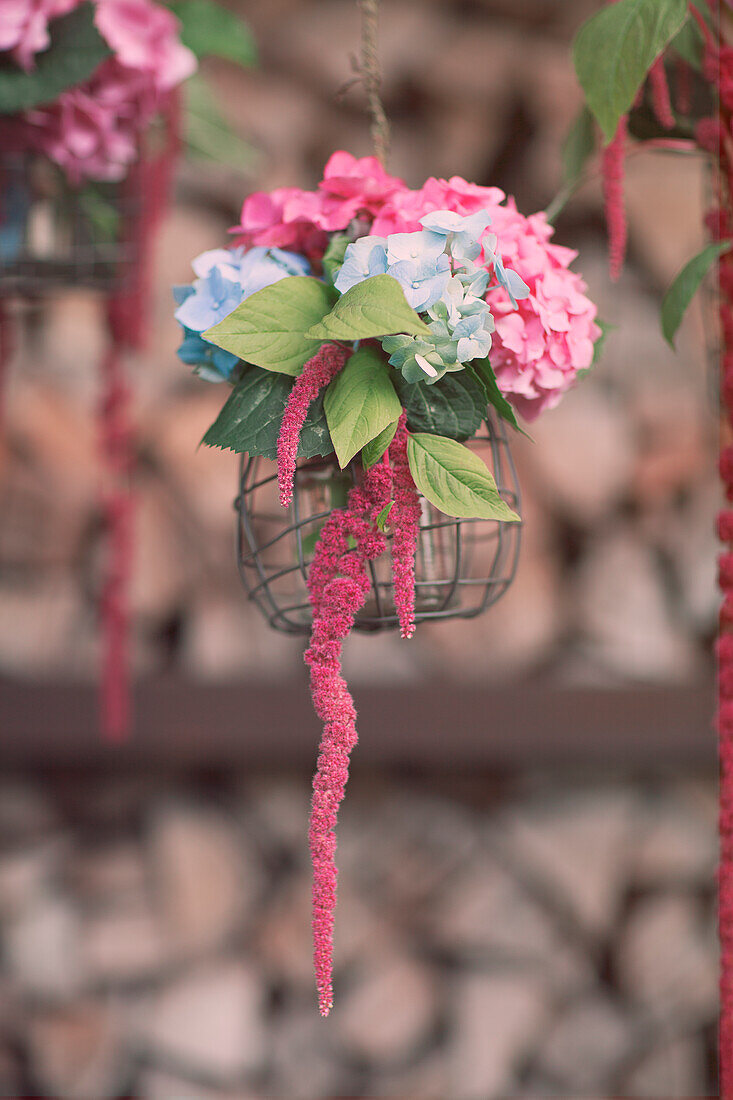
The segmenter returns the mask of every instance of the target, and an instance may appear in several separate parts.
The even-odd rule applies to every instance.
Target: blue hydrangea
[[[387,239],[387,256],[388,264],[393,265],[404,261],[413,263],[433,261],[437,262],[440,255],[445,252],[445,240],[431,233],[418,231],[418,232],[392,234]]]
[[[507,292],[514,308],[517,308],[517,304],[518,300],[526,299],[530,293],[529,287],[515,271],[505,268],[500,257],[497,254],[494,258],[494,272],[498,285],[504,288]]]
[[[206,380],[214,382],[228,381],[239,361],[236,356],[204,340],[200,333],[183,326],[184,338],[177,351],[178,356],[184,363],[193,367],[195,373]],[[179,306],[195,293],[191,285],[173,287],[174,299]]]
[[[435,346],[426,340],[406,335],[399,335],[382,338],[382,348],[390,354],[389,363],[401,372],[407,382],[412,383],[420,381],[434,383],[445,374],[446,368]]]
[[[355,285],[373,276],[387,272],[387,242],[386,238],[375,236],[367,236],[358,239],[347,246],[344,256],[344,261],[334,282],[336,289],[342,294]]]
[[[426,230],[438,240],[446,241],[449,250],[454,259],[474,260],[481,254],[480,236],[492,221],[486,209],[470,215],[463,216],[451,211],[435,211],[423,217],[420,222]]]
[[[310,269],[308,262],[304,257],[276,249],[258,247],[247,251],[242,248],[209,250],[193,260],[194,273],[199,277],[193,282],[192,291],[179,306],[175,316],[183,326],[201,333],[218,322],[250,295],[290,275],[306,275]]]
[[[448,255],[440,254],[435,258],[426,257],[415,262],[404,260],[389,267],[388,272],[401,286],[408,304],[418,312],[426,309],[439,299],[444,291],[451,277],[450,262]]]
[[[484,308],[471,314],[465,315],[455,327],[452,334],[457,343],[457,360],[462,363],[486,357],[491,348],[494,325],[493,317],[488,306],[483,302]]]
[[[259,247],[248,250],[241,248],[204,251],[191,265],[197,277],[193,284],[174,288],[174,297],[178,307],[174,315],[184,329],[184,339],[178,350],[179,357],[203,377],[215,381],[229,378],[238,361],[237,357],[203,340],[200,334],[223,319],[250,295],[288,276],[310,274],[310,265],[305,257],[282,250]]]
[[[196,280],[193,285],[193,293],[187,297],[175,312],[175,317],[184,327],[200,333],[211,327],[234,310],[242,300],[242,287],[238,281],[229,281],[218,267],[212,267],[204,277]]]

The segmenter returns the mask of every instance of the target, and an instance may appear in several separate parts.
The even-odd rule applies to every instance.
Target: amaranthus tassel
[[[389,455],[393,468],[393,505],[388,519],[393,530],[392,549],[395,606],[397,610],[402,638],[409,639],[415,632],[415,556],[421,515],[420,498],[410,471],[407,453],[407,438],[406,419],[404,411],[400,418],[397,431],[389,448]]]
[[[376,517],[390,499],[391,477],[388,465],[384,461],[367,472],[363,488],[352,488],[346,509],[334,514],[326,525],[309,580],[314,619],[310,645],[304,657],[310,668],[311,689],[316,711],[324,724],[316,774],[314,778],[309,840],[313,869],[313,917],[314,961],[321,1015],[327,1016],[332,1006],[333,930],[337,883],[335,826],[348,777],[349,754],[357,741],[355,708],[340,668],[341,649],[371,588],[366,563],[382,554],[387,542],[376,526]],[[339,553],[352,537],[357,548]]]
[[[649,71],[649,78],[652,96],[652,103],[655,115],[659,123],[666,129],[672,129],[677,125],[671,102],[670,91],[663,58],[660,56]]]
[[[294,476],[301,433],[310,405],[320,392],[343,367],[347,354],[347,350],[333,343],[327,343],[305,364],[290,393],[282,421],[277,446],[278,478],[281,506],[288,507],[292,501]]]
[[[625,257],[627,238],[627,225],[624,198],[625,145],[627,130],[627,116],[622,116],[615,135],[603,152],[602,163],[605,210],[609,241],[609,264],[611,277],[614,281],[619,278]]]

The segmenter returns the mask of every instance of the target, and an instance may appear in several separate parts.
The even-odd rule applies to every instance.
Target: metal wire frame
[[[301,462],[296,473],[292,506],[286,513],[279,505],[275,462],[258,457],[242,456],[239,494],[234,503],[237,514],[237,558],[241,580],[250,597],[273,628],[289,634],[309,634],[312,616],[307,591],[308,573],[319,531],[333,509],[345,503],[348,489],[359,474],[356,463],[341,472],[333,458]],[[498,600],[513,581],[518,562],[522,524],[485,520],[448,518],[424,499],[416,555],[416,622],[477,616]],[[487,463],[494,476],[502,499],[521,515],[520,489],[503,422],[492,414],[488,416],[482,432],[469,443]],[[356,620],[355,629],[370,633],[399,626],[394,603],[391,555],[386,553],[370,564],[371,592]]]
[[[84,192],[69,187],[47,162],[24,154],[7,153],[0,156],[0,228],[6,233],[0,242],[0,295],[40,296],[62,285],[86,286],[104,290],[117,289],[126,272],[131,272],[137,258],[136,245],[121,232],[124,225],[137,215],[141,199],[119,185],[104,185],[108,213],[116,216],[117,228],[105,235],[99,233],[85,204]]]

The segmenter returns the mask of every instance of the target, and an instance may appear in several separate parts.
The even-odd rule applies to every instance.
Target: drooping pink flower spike
[[[393,469],[393,505],[389,515],[389,523],[393,530],[391,549],[393,563],[394,595],[400,626],[401,637],[406,640],[413,636],[415,629],[415,558],[421,513],[420,498],[412,477],[407,456],[407,440],[406,417],[403,411],[397,429],[389,448],[389,456]]]
[[[327,1016],[332,1006],[333,932],[337,882],[335,826],[348,777],[349,755],[357,740],[355,707],[341,672],[341,649],[371,588],[366,563],[382,554],[387,541],[377,528],[376,518],[390,499],[391,475],[386,459],[367,472],[363,487],[351,490],[346,508],[333,515],[324,529],[309,580],[314,619],[310,645],[304,657],[310,668],[311,689],[316,711],[324,725],[313,789],[309,839],[313,871],[313,927],[314,960],[321,1016]],[[355,549],[349,549],[349,536],[357,543]]]
[[[622,116],[615,135],[603,151],[602,166],[605,212],[609,241],[609,264],[611,279],[615,281],[619,278],[625,257],[627,238],[627,224],[624,197],[625,159],[626,152],[627,116]]]
[[[672,105],[670,91],[663,58],[659,57],[650,70],[649,76],[654,112],[658,122],[666,129],[672,129],[677,125]]]
[[[320,392],[343,367],[348,353],[346,349],[333,343],[325,343],[304,366],[290,393],[283,417],[277,444],[278,481],[281,505],[287,508],[292,501],[294,477],[301,432],[310,406]]]

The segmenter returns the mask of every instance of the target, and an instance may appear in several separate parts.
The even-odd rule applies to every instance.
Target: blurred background
[[[326,1023],[317,1015],[310,959],[307,811],[318,736],[302,662],[303,643],[269,630],[239,586],[233,546],[237,458],[196,445],[225,397],[178,362],[170,286],[191,280],[190,258],[224,243],[248,191],[286,185],[314,186],[331,151],[371,152],[361,87],[350,84],[360,35],[357,6],[344,0],[240,0],[259,53],[251,71],[208,61],[205,73],[244,149],[238,170],[198,158],[179,165],[175,199],[156,244],[153,328],[147,351],[128,360],[137,428],[136,529],[132,591],[136,711],[132,740],[117,748],[99,740],[96,711],[100,539],[97,365],[105,344],[101,300],[91,291],[70,290],[42,303],[16,303],[23,335],[5,372],[0,457],[0,767],[0,1095],[91,1099],[240,1100],[366,1096],[503,1100],[513,1097],[715,1096],[716,952],[715,943],[716,775],[710,646],[715,631],[716,383],[702,308],[691,309],[673,354],[658,331],[660,295],[702,240],[707,174],[699,158],[636,154],[628,163],[629,261],[618,285],[608,281],[600,184],[592,178],[558,217],[557,241],[575,248],[601,317],[614,326],[596,372],[512,445],[524,496],[524,541],[517,581],[499,604],[476,621],[423,625],[409,644],[392,635],[354,636],[344,662],[360,711],[360,739],[339,827],[340,895],[336,936],[336,1008]],[[499,185],[528,213],[546,207],[561,186],[561,146],[580,101],[569,53],[570,40],[596,0],[383,0],[381,31],[384,101],[394,129],[390,170],[417,188],[429,174]]]

